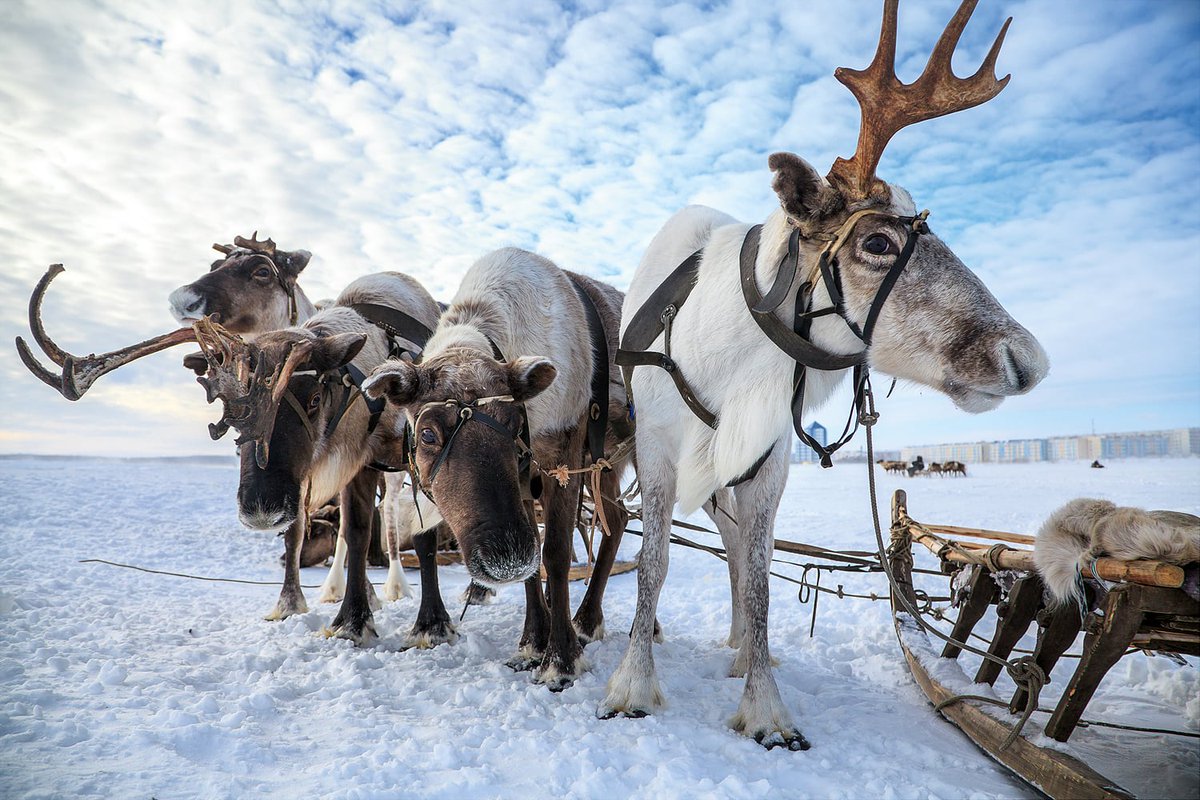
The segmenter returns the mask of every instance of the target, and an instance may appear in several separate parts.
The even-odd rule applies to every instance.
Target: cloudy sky
[[[538,2],[309,3],[8,0],[0,5],[0,333],[0,452],[154,455],[230,453],[230,442],[210,443],[204,425],[218,416],[180,363],[184,348],[155,356],[103,378],[82,402],[68,403],[23,370],[11,342],[25,332],[28,291],[52,261],[66,264],[45,305],[46,326],[64,348],[79,353],[110,350],[173,328],[166,295],[208,269],[212,244],[260,230],[284,247],[315,253],[301,283],[311,298],[329,297],[356,276],[383,269],[407,271],[445,300],[475,257],[499,246],[518,245],[625,288],[647,242],[669,215],[690,202],[712,205],[747,221],[762,221],[776,204],[766,157],[775,150],[795,151],[822,169],[854,149],[859,114],[853,96],[831,77],[835,66],[864,67],[873,55],[881,4],[878,0],[657,3],[633,0],[562,5]],[[1007,89],[986,106],[902,131],[884,155],[879,174],[908,188],[939,233],[1050,352],[1052,373],[1035,391],[983,416],[966,415],[933,390],[901,385],[881,406],[878,446],[1179,427],[1200,424],[1200,237],[1194,198],[1200,182],[1200,3],[1193,0],[1099,0],[1083,3],[982,0],[954,62],[960,74],[973,73],[1005,16],[1015,17],[998,66],[1013,76]],[[912,81],[957,3],[952,0],[907,0],[900,9],[899,73]],[[817,417],[841,428],[841,405]]]

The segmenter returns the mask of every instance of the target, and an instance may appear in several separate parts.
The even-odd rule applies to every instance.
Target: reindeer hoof
[[[431,649],[442,644],[454,644],[458,638],[455,626],[447,620],[420,628],[415,626],[406,639],[401,649],[402,651],[412,649]]]
[[[517,672],[528,671],[540,667],[544,658],[544,651],[528,643],[522,643],[519,647],[515,655],[506,661],[505,665]]]
[[[573,626],[581,643],[585,645],[603,639],[605,635],[605,629],[603,617],[595,620],[582,618],[578,616],[573,620]]]
[[[769,750],[781,747],[794,752],[810,750],[811,743],[795,728],[788,731],[776,731],[769,733],[761,732],[755,735],[754,740]]]
[[[263,617],[265,621],[279,621],[287,618],[293,615],[307,613],[308,609],[306,602],[302,594],[298,593],[297,595],[289,596],[281,596],[272,611]]]
[[[374,644],[378,637],[373,621],[369,618],[358,625],[349,622],[340,624],[335,620],[333,627],[327,631],[327,636],[349,640],[357,647],[366,647]]]

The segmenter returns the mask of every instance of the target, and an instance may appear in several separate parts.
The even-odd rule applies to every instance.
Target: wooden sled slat
[[[967,701],[961,701],[947,706],[939,712],[952,722],[989,755],[1019,776],[1053,798],[1077,798],[1081,800],[1130,800],[1135,796],[1068,754],[1038,747],[1019,736],[1005,751],[998,749],[1010,733],[1010,727]],[[898,621],[897,631],[904,654],[914,678],[929,699],[936,705],[954,694],[932,678],[904,641],[906,635],[926,636],[923,632],[901,631]]]

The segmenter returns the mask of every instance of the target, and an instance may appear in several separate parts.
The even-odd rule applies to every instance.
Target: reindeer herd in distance
[[[382,603],[366,576],[376,492],[384,485],[383,517],[391,565],[383,594],[388,602],[413,594],[399,566],[402,547],[413,546],[420,566],[420,602],[407,644],[418,649],[451,644],[459,637],[438,589],[437,544],[453,539],[472,582],[467,598],[476,601],[515,583],[524,591],[525,619],[509,665],[555,692],[569,688],[584,668],[583,648],[606,635],[602,599],[629,514],[620,498],[622,473],[635,470],[641,491],[642,544],[629,645],[597,708],[597,717],[643,717],[664,707],[652,646],[669,634],[656,621],[674,509],[706,511],[720,533],[730,575],[729,675],[746,679],[729,727],[769,748],[809,749],[776,685],[767,638],[769,555],[791,439],[805,403],[818,406],[850,375],[859,401],[869,389],[868,367],[940,390],[965,412],[980,413],[1033,388],[1050,369],[1045,351],[927,225],[907,191],[874,174],[889,138],[907,125],[982,104],[1005,88],[993,73],[1008,21],[972,77],[954,76],[950,58],[978,0],[963,0],[914,84],[895,78],[897,0],[885,0],[879,45],[868,69],[835,71],[863,108],[855,156],[837,160],[826,175],[791,152],[769,158],[778,206],[761,225],[748,225],[711,208],[691,205],[672,216],[649,244],[626,293],[518,248],[486,253],[467,269],[456,295],[444,307],[408,274],[384,271],[356,279],[328,306],[316,308],[297,283],[311,256],[304,250],[283,251],[269,239],[236,237],[206,274],[171,294],[171,308],[182,328],[110,353],[77,357],[56,346],[41,323],[41,300],[62,266],[52,266],[35,288],[29,305],[32,339],[59,370],[46,369],[23,338],[16,345],[29,371],[68,399],[77,401],[98,378],[144,355],[191,341],[201,348],[183,360],[222,415],[208,430],[213,439],[235,430],[241,469],[236,499],[239,520],[250,530],[283,532],[286,544],[283,589],[266,619],[278,620],[308,610],[299,581],[300,556],[313,514],[335,496],[339,500],[338,544],[320,601],[341,603],[329,633],[367,647],[377,639],[373,613]],[[603,533],[589,585],[573,615],[568,582],[572,539],[586,483]]]
[[[931,462],[927,467],[922,456],[918,456],[911,462],[879,459],[876,463],[880,465],[885,471],[891,474],[904,474],[911,478],[917,475],[936,475],[943,476],[948,475],[967,476],[966,464],[954,460],[943,462]]]

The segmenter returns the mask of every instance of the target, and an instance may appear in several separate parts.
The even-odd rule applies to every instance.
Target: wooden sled
[[[1098,609],[1082,617],[1076,608],[1050,609],[1043,603],[1043,588],[1032,561],[1033,536],[917,523],[908,516],[906,492],[898,489],[892,498],[892,536],[887,558],[895,586],[891,602],[898,639],[915,680],[935,706],[959,694],[988,693],[1002,670],[1001,664],[985,660],[971,679],[956,662],[961,649],[952,644],[937,645],[906,609],[900,595],[915,609],[920,604],[912,582],[912,545],[918,541],[940,558],[943,573],[958,575],[966,593],[950,637],[964,643],[992,604],[997,606],[998,621],[987,652],[1005,661],[1032,623],[1037,622],[1037,644],[1032,658],[1048,679],[1054,666],[1083,629],[1086,634],[1081,658],[1043,733],[1062,743],[1071,735],[1102,678],[1129,648],[1199,655],[1200,651],[1200,605],[1181,590],[1185,573],[1180,567],[1159,562],[1100,559],[1093,566],[1098,577],[1119,583],[1106,594]],[[1053,798],[1131,798],[1135,796],[1066,752],[1036,745],[1020,735],[1004,747],[1029,697],[1020,687],[1008,704],[1008,712],[964,698],[947,704],[939,711],[993,758],[1040,791]],[[1015,579],[1004,598],[991,575],[1011,570]],[[989,544],[959,541],[963,537],[991,540]]]

